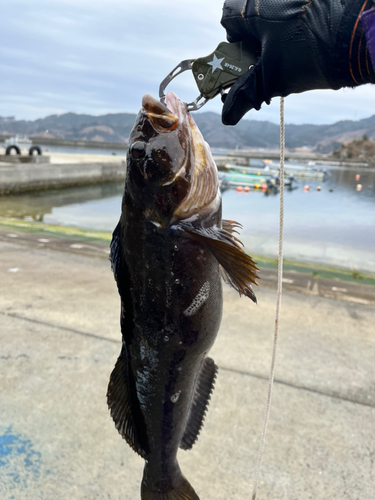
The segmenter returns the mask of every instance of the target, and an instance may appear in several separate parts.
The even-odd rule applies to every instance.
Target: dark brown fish
[[[222,276],[240,293],[256,301],[251,285],[257,276],[254,262],[244,252],[235,234],[238,223],[221,220],[221,197],[218,187],[217,169],[209,150],[185,105],[173,93],[167,95],[168,108],[149,95],[144,96],[142,107],[130,136],[125,187],[120,221],[114,232],[111,247],[111,260],[121,300],[122,351],[110,378],[107,397],[111,415],[119,432],[133,449],[146,460],[141,490],[141,500],[200,500],[193,488],[182,474],[177,461],[178,448],[191,449],[202,427],[217,371],[214,361],[207,356],[219,329],[222,311]]]

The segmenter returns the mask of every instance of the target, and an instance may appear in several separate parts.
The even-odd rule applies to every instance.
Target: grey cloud
[[[136,2],[128,0],[33,0],[13,0],[2,5],[2,28],[0,34],[0,115],[15,115],[19,118],[34,119],[54,113],[71,112],[98,114],[109,112],[138,112],[143,93],[150,92],[156,95],[160,81],[183,59],[202,56],[212,52],[218,43],[226,38],[220,23],[222,2],[217,0],[174,0],[140,0]],[[366,86],[352,93],[338,92],[322,93],[316,92],[290,97],[286,100],[287,121],[295,123],[325,123],[347,118],[356,119],[371,115],[375,102],[374,88]],[[187,101],[198,96],[193,78],[184,77],[175,81],[170,88]],[[276,99],[271,106],[266,106],[258,113],[250,112],[246,118],[278,122],[279,113]],[[221,100],[217,99],[203,108],[221,113]]]

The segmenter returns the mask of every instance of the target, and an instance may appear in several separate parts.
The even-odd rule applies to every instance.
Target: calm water
[[[299,181],[297,189],[285,192],[285,258],[342,266],[351,269],[375,271],[375,171],[358,171],[331,168],[329,177],[324,183],[312,181]],[[116,225],[120,214],[123,186],[115,184],[98,186],[50,191],[0,198],[0,215],[22,219],[43,221],[47,224],[55,224],[101,231],[112,231]],[[279,195],[266,195],[261,192],[239,193],[233,189],[223,193],[223,217],[243,223],[242,238],[249,252],[260,255],[277,256]],[[357,182],[354,177],[357,173],[361,174],[362,191],[356,191]],[[310,192],[305,192],[303,187],[306,182],[310,185]],[[319,193],[316,188],[319,184],[323,188]]]

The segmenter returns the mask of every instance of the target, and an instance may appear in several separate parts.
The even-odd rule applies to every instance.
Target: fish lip
[[[166,104],[171,113],[178,117],[180,123],[185,122],[183,121],[187,120],[188,114],[187,104],[181,101],[173,92],[169,91],[166,95]]]
[[[147,117],[156,131],[160,133],[167,133],[177,129],[184,120],[186,120],[187,106],[185,113],[181,102],[176,95],[171,92],[168,92],[166,98],[166,104],[159,101],[149,94],[144,94],[142,101],[142,111]]]

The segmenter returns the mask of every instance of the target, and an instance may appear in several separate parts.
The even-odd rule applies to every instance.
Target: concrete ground
[[[10,239],[0,241],[0,341],[0,499],[40,500],[85,499],[138,500],[143,462],[119,436],[108,414],[105,395],[109,376],[120,350],[119,301],[106,252],[81,254],[79,244],[73,244],[71,252],[50,247],[42,238],[34,245]],[[274,398],[257,500],[370,500],[375,498],[375,369],[374,306],[285,291],[283,301]],[[202,434],[192,451],[179,453],[180,466],[202,500],[247,500],[251,498],[254,472],[267,393],[267,380],[271,356],[276,294],[273,288],[259,287],[257,306],[225,287],[223,324],[211,355],[219,366],[219,375]]]
[[[120,163],[125,160],[125,151],[117,151],[115,155],[109,154],[105,155],[101,154],[67,153],[53,152],[49,151],[44,153],[45,155],[50,156],[50,162],[53,164],[67,164],[71,163],[75,164],[80,163],[113,163],[118,162]]]

